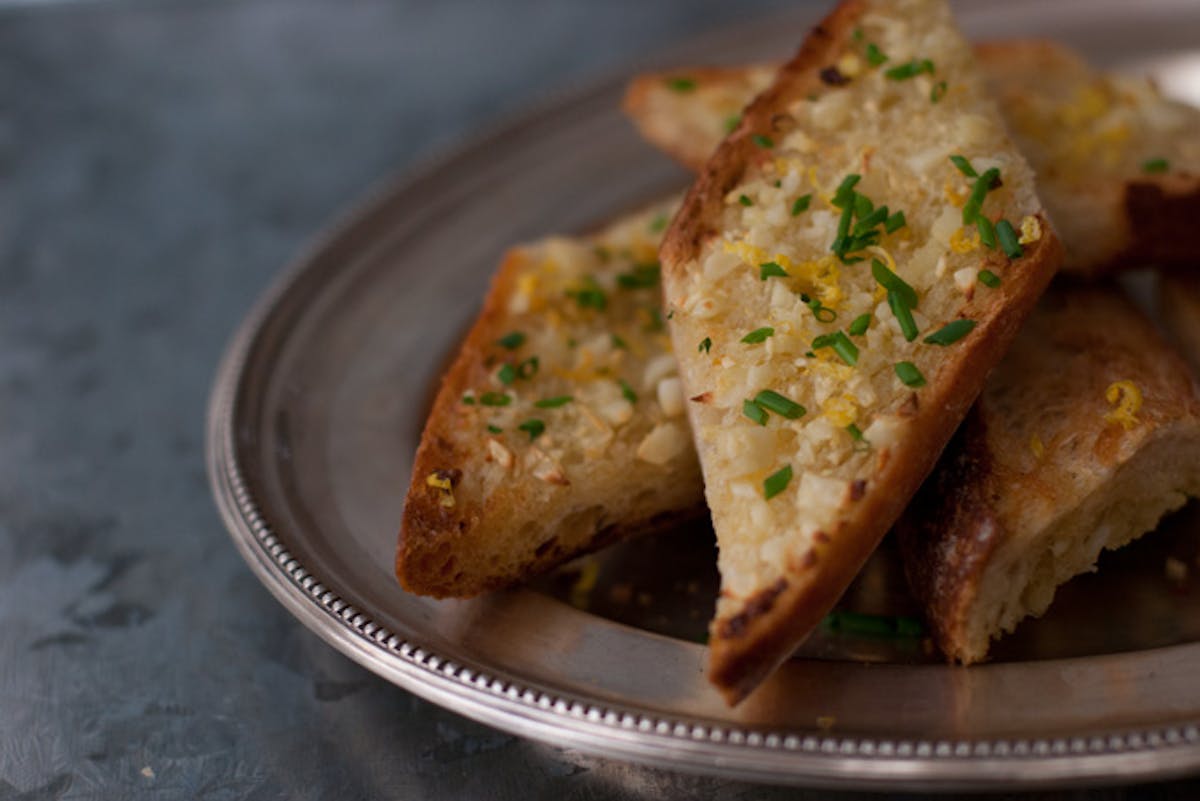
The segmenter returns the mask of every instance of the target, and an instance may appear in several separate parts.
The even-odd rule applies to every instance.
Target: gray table
[[[711,781],[604,761],[519,740],[442,711],[368,674],[317,640],[274,603],[235,554],[210,502],[201,453],[206,392],[225,340],[261,289],[312,233],[380,178],[408,168],[416,158],[554,90],[643,54],[649,47],[784,4],[781,0],[570,3],[561,0],[350,2],[344,0],[125,2],[0,3],[0,800],[78,798],[446,798],[786,798],[824,795]],[[1055,797],[1192,798],[1200,785],[1176,784]]]

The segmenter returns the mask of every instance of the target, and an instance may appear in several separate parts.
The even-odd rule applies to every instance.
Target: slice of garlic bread
[[[439,597],[468,597],[525,579],[583,552],[703,508],[701,477],[684,415],[684,400],[662,315],[657,246],[675,201],[619,221],[594,237],[551,239],[511,251],[496,276],[482,312],[441,385],[419,447],[404,511],[396,564],[397,577],[408,591]]]
[[[1155,527],[1160,518],[1200,493],[1200,402],[1187,367],[1147,320],[1120,292],[1110,287],[1051,291],[1026,323],[935,470],[897,526],[910,585],[923,604],[936,640],[948,658],[969,664],[985,658],[991,640],[1013,629],[1023,618],[1044,614],[1060,584],[1093,568],[1102,549],[1120,547]]]
[[[1200,110],[1163,98],[1149,80],[1102,73],[1089,67],[1082,58],[1064,45],[1041,41],[1009,41],[979,45],[975,50],[1015,140],[1037,175],[1038,189],[1067,249],[1062,271],[1089,275],[1148,264],[1188,267],[1200,260],[1200,241],[1178,235],[1200,211]],[[701,169],[742,107],[770,83],[773,72],[767,66],[685,69],[667,73],[642,75],[629,84],[624,107],[646,139],[693,169]],[[849,54],[838,67],[840,73],[851,77],[868,68],[881,54]]]
[[[811,631],[844,590],[917,489],[1061,260],[1061,248],[1034,192],[1032,172],[1010,140],[970,50],[942,0],[846,0],[809,36],[798,54],[753,103],[701,173],[668,231],[661,251],[665,297],[718,543],[722,589],[711,630],[709,677],[732,704],[743,698]],[[870,61],[877,61],[852,77],[839,66],[851,55]]]

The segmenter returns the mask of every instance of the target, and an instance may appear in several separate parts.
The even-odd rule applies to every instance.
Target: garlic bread
[[[977,45],[976,54],[1014,138],[1037,175],[1038,189],[1067,251],[1062,271],[1085,275],[1150,264],[1187,267],[1200,260],[1200,242],[1177,234],[1200,210],[1200,110],[1163,98],[1150,81],[1096,71],[1065,45],[1043,41],[1008,41]],[[643,75],[631,82],[625,97],[625,109],[646,139],[695,170],[702,167],[743,107],[770,83],[774,71],[768,66],[680,69],[667,73]],[[838,68],[847,76],[870,66],[870,53],[865,58],[849,58]]]
[[[906,572],[940,647],[949,658],[967,664],[984,660],[991,640],[1013,629],[1022,619],[1044,613],[1061,583],[1093,568],[1102,549],[1118,548],[1155,527],[1161,517],[1200,493],[1200,400],[1186,365],[1149,322],[1118,290],[1104,286],[1050,291],[1021,331],[937,466],[897,526]]]
[[[1195,374],[1200,376],[1200,274],[1179,272],[1161,275],[1159,280],[1158,297],[1162,320],[1170,335],[1192,367]]]
[[[918,488],[1062,258],[1061,247],[1035,193],[1032,171],[1009,138],[971,51],[942,0],[845,0],[809,37],[718,148],[687,195],[660,249],[666,306],[718,543],[722,589],[710,634],[709,678],[732,704],[741,700],[790,653],[830,609]]]
[[[404,510],[395,573],[407,590],[437,597],[466,597],[519,582],[583,552],[702,509],[702,482],[684,414],[684,400],[662,314],[657,246],[675,201],[632,216],[589,238],[552,238],[510,251],[496,276],[483,309],[441,385],[419,446]]]

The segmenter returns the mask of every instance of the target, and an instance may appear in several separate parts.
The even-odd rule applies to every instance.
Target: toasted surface
[[[1200,210],[1200,110],[1164,98],[1148,80],[1098,72],[1063,44],[1040,41],[1009,41],[977,45],[976,53],[1018,145],[1037,174],[1038,190],[1068,252],[1062,270],[1087,275],[1151,263],[1184,267],[1200,262],[1200,240],[1178,234]],[[772,70],[764,65],[739,68],[683,68],[668,74],[641,75],[629,85],[624,107],[646,139],[694,169],[700,169],[725,134],[725,123],[770,82]],[[1165,173],[1146,172],[1145,165],[1156,158],[1166,160]],[[695,87],[679,92],[678,76],[690,76]]]
[[[442,383],[420,443],[404,511],[396,563],[397,577],[409,591],[440,597],[467,597],[517,582],[583,552],[703,507],[701,481],[684,414],[677,369],[661,316],[661,296],[656,251],[661,232],[675,206],[674,201],[620,221],[594,237],[550,239],[510,251],[495,278],[481,314]]]
[[[1159,292],[1159,303],[1162,321],[1182,353],[1191,365],[1196,375],[1200,375],[1200,274],[1178,272],[1160,275]]]
[[[722,589],[711,631],[709,677],[731,703],[745,696],[802,640],[828,611],[915,492],[1061,259],[1061,248],[1033,190],[1032,172],[1009,139],[977,67],[944,2],[851,0],[840,5],[746,111],[738,129],[723,142],[687,196],[661,248],[667,305],[718,542]],[[1007,219],[1030,234],[1018,259],[980,245],[961,208],[973,183],[949,161],[952,154],[999,173],[981,208],[988,220]],[[861,175],[845,205],[871,216],[857,196],[905,213],[907,224],[885,233],[881,224],[877,246],[855,239],[839,259],[831,253],[847,198],[834,190],[851,175]],[[876,284],[872,259],[891,266],[915,293],[918,306],[910,312],[921,337],[907,342],[884,289]],[[743,403],[769,389],[807,408],[804,414],[759,414]],[[923,338],[961,319],[975,322],[973,330],[947,347],[925,343]],[[858,355],[853,366],[815,338],[839,331]],[[872,44],[889,55],[890,65],[848,72]],[[889,78],[885,69],[930,60],[934,74]],[[926,381],[919,389],[904,385],[894,367],[901,361],[913,363]],[[862,315],[870,315],[868,331],[849,336],[845,329]],[[1002,278],[994,289],[976,282],[982,268]],[[796,199],[811,194],[809,209],[792,213]],[[930,100],[939,81],[947,82],[939,103]],[[804,297],[837,315],[814,313]],[[794,476],[779,488],[785,468]]]
[[[1120,292],[1110,287],[1052,291],[1025,325],[941,461],[898,525],[902,554],[911,585],[922,602],[937,641],[948,657],[967,664],[984,659],[991,640],[1012,629],[1025,617],[1043,614],[1061,583],[1093,568],[1102,549],[1119,547],[1153,528],[1161,517],[1200,492],[1200,401],[1184,361]]]

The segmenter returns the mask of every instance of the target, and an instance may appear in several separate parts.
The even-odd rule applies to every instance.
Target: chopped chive
[[[879,66],[888,60],[888,57],[880,50],[876,44],[872,43],[868,43],[866,50],[866,57],[871,66]]]
[[[924,634],[924,626],[918,618],[901,616],[896,617],[865,614],[843,611],[830,612],[821,623],[827,629],[834,632],[856,635],[887,637],[918,638]]]
[[[769,500],[783,491],[789,484],[793,476],[792,466],[788,465],[768,477],[764,481],[764,499]]]
[[[996,231],[994,226],[990,219],[989,219],[981,213],[976,215],[975,220],[976,227],[980,237],[981,244],[990,249],[995,248],[996,244]]]
[[[1009,259],[1013,259],[1020,258],[1023,254],[1023,250],[1021,246],[1017,235],[1011,223],[1008,220],[1002,219],[997,222],[995,227],[1001,248]]]
[[[881,223],[885,223],[889,215],[889,210],[885,204],[874,209],[858,220],[853,229],[854,236],[861,236]]]
[[[534,403],[535,407],[544,409],[553,408],[558,408],[567,404],[573,401],[573,396],[567,395],[563,395],[539,400]]]
[[[689,77],[683,76],[679,76],[666,79],[666,85],[671,90],[680,93],[687,93],[695,90],[697,85],[695,80]]]
[[[780,188],[782,184],[782,180],[781,179],[777,179],[773,182],[773,186],[776,188]]]
[[[488,424],[487,429],[490,433],[494,434],[498,434],[502,433],[503,429],[499,427],[492,424]]]
[[[823,306],[819,300],[815,299],[807,299],[803,302],[812,312],[814,317],[820,322],[827,323],[834,322],[838,316],[835,310]],[[802,299],[807,297],[802,294]]]
[[[926,382],[925,378],[919,370],[912,362],[906,361],[901,361],[894,365],[895,372],[901,381],[907,386],[914,388],[925,386]]]
[[[976,324],[974,320],[960,319],[952,322],[925,338],[924,343],[947,346],[956,342],[972,331]]]
[[[1000,177],[998,168],[989,168],[975,181],[968,199],[963,207],[962,218],[964,224],[971,224],[981,212],[981,208],[987,193],[991,190],[993,185]]]
[[[754,401],[746,399],[743,403],[743,415],[751,420],[761,426],[765,426],[768,422],[769,416],[765,409],[764,409]]]
[[[611,336],[611,343],[614,348],[624,350],[628,350],[628,345],[625,340],[618,335],[614,333]]]
[[[541,420],[536,418],[532,418],[523,422],[517,426],[518,429],[529,433],[531,441],[535,439],[545,431],[545,423]]]
[[[504,393],[492,392],[487,392],[480,396],[479,401],[483,406],[498,407],[508,406],[512,400],[510,396]]]
[[[703,352],[707,354],[710,352],[711,347],[712,343],[711,338],[705,337],[699,344],[698,348],[698,352]]]
[[[517,377],[517,370],[510,364],[506,363],[499,368],[496,374],[497,379],[505,386],[511,385]]]
[[[1170,167],[1168,160],[1162,157],[1149,159],[1143,162],[1142,167],[1142,171],[1149,174],[1164,173],[1168,171]]]
[[[616,281],[620,287],[626,289],[652,288],[658,286],[661,276],[661,266],[657,263],[635,265],[632,271],[619,274]]]
[[[738,201],[741,205],[745,207],[749,207],[753,205],[753,201],[745,194],[741,194],[738,199]]]
[[[576,290],[567,290],[565,295],[575,300],[580,308],[590,308],[603,311],[607,308],[607,296],[592,277],[588,277],[583,288]]]
[[[838,331],[833,333],[819,336],[812,341],[811,346],[815,351],[827,347],[833,349],[843,361],[852,366],[856,365],[858,359],[859,351],[857,347],[844,332]]]
[[[965,176],[969,178],[979,178],[978,174],[971,164],[968,159],[961,155],[952,155],[948,158],[960,172]]]
[[[759,344],[763,342],[768,338],[775,334],[773,327],[762,327],[749,333],[742,338],[741,342],[747,344]]]
[[[853,206],[855,216],[861,219],[871,214],[874,209],[874,205],[870,198],[865,195],[856,192],[853,197]]]
[[[860,336],[866,333],[869,328],[871,321],[871,315],[869,313],[861,315],[853,320],[848,327],[849,334],[856,336]]]
[[[930,92],[930,99],[931,103],[938,103],[945,95],[948,89],[947,81],[942,80],[935,83]]]
[[[618,380],[621,389],[622,395],[629,403],[634,404],[638,401],[638,396],[629,384],[623,379]]]
[[[659,233],[665,230],[668,222],[668,216],[664,213],[660,213],[653,218],[649,225],[649,229],[651,233]]]
[[[885,72],[885,77],[891,80],[899,81],[911,79],[923,73],[934,73],[935,69],[933,62],[928,59],[917,60],[913,59],[907,63],[890,69]]]
[[[651,307],[647,309],[650,319],[649,323],[645,326],[644,330],[650,332],[656,332],[661,331],[665,328],[660,308],[655,307]]]
[[[887,218],[884,224],[885,230],[888,234],[893,233],[906,225],[906,219],[903,211],[897,211]]]
[[[769,277],[788,277],[788,273],[778,264],[772,261],[763,263],[759,265],[760,269],[760,279],[765,281]]]
[[[506,349],[510,350],[514,350],[520,347],[526,340],[526,335],[520,331],[512,331],[496,340],[497,344]]]
[[[838,208],[843,208],[848,205],[852,205],[855,194],[854,188],[861,179],[861,175],[852,173],[846,176],[839,185],[832,200],[832,205]]]
[[[837,235],[830,249],[837,255],[841,256],[848,252],[850,243],[849,238],[850,229],[853,213],[853,204],[847,204],[843,209],[840,217],[837,231]]]
[[[753,403],[762,408],[780,415],[788,419],[796,419],[805,415],[807,410],[804,406],[772,390],[763,390],[755,396]]]
[[[797,198],[794,202],[791,208],[791,216],[797,216],[808,209],[810,205],[812,196],[811,193]]]
[[[888,290],[887,299],[889,306],[907,342],[912,342],[919,335],[919,331],[911,312],[911,308],[905,300],[903,295],[893,290]]]
[[[538,357],[534,356],[520,363],[516,369],[516,376],[521,379],[526,380],[533,378],[537,373],[539,369],[539,361]]]
[[[980,271],[977,276],[980,283],[981,283],[990,288],[998,288],[1001,284],[1001,279],[993,272],[985,269]]]
[[[909,308],[918,308],[918,296],[915,289],[887,267],[883,262],[877,259],[872,259],[872,274],[876,281],[886,289],[897,294]]]
[[[765,149],[770,149],[774,147],[774,141],[768,136],[760,134],[756,134],[752,137],[752,141],[759,147]]]
[[[473,395],[466,394],[462,396],[461,402],[465,405],[475,405],[477,401]]]
[[[845,429],[851,437],[851,438],[857,442],[866,442],[862,431],[856,424],[852,423],[845,427]]]
[[[735,130],[741,122],[741,114],[735,114],[726,118],[724,122],[724,129],[727,134]]]
[[[856,41],[861,41],[864,36],[864,31],[860,28],[855,28],[852,33],[852,38]]]

